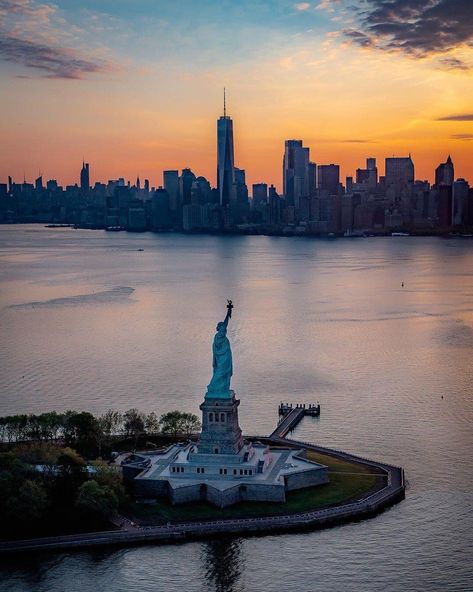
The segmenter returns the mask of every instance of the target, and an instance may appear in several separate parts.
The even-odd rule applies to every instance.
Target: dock
[[[305,415],[316,417],[320,415],[320,404],[298,404],[294,406],[293,404],[281,402],[278,408],[278,413],[281,419],[273,433],[270,436],[270,438],[275,437],[284,438],[289,432],[295,428]]]

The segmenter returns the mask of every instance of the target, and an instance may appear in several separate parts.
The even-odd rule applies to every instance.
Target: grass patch
[[[329,469],[330,484],[288,492],[286,503],[260,502],[241,502],[227,508],[219,509],[205,502],[194,502],[174,506],[164,499],[152,504],[147,504],[132,502],[124,513],[133,520],[144,525],[155,525],[188,521],[200,521],[230,519],[261,516],[270,516],[314,510],[355,501],[384,486],[386,479],[383,472],[356,462],[343,460],[329,455],[307,451],[307,459],[326,465]]]

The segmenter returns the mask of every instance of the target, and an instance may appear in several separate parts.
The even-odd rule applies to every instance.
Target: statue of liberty
[[[233,305],[231,300],[228,300],[226,317],[223,322],[218,322],[212,348],[213,354],[213,376],[207,388],[206,398],[230,398],[232,395],[230,389],[230,383],[233,370],[232,363],[232,356],[230,344],[226,334],[228,322],[232,314]]]

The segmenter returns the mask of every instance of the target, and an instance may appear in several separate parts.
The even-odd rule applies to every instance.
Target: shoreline
[[[312,451],[330,455],[336,458],[353,461],[384,471],[387,476],[387,484],[373,493],[352,502],[315,510],[283,515],[203,521],[191,521],[161,526],[145,526],[136,531],[104,531],[93,533],[47,537],[0,542],[0,556],[31,551],[77,549],[105,546],[128,546],[152,543],[158,544],[181,543],[223,536],[262,536],[271,534],[310,531],[372,517],[405,498],[405,483],[404,470],[400,467],[360,457],[346,452],[320,446],[315,444],[277,437],[260,437],[276,445],[287,444]]]
[[[113,233],[122,232],[133,234],[167,234],[191,236],[264,236],[288,238],[307,238],[328,240],[341,239],[354,239],[388,237],[388,238],[433,237],[448,239],[458,238],[463,239],[473,239],[473,234],[468,231],[464,233],[457,233],[444,229],[415,230],[401,229],[377,231],[375,230],[357,231],[352,235],[346,236],[341,232],[336,232],[323,234],[307,232],[299,232],[294,228],[287,232],[282,229],[255,228],[251,229],[207,229],[188,231],[180,229],[147,229],[134,230],[123,227],[119,230],[112,231]],[[82,230],[109,231],[106,226],[90,226],[71,223],[27,221],[18,221],[12,222],[0,221],[0,227],[36,225],[49,230]]]

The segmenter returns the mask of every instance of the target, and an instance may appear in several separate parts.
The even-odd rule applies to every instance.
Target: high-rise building
[[[378,172],[376,164],[376,158],[367,158],[366,162],[368,173],[368,184],[371,189],[375,189],[377,185],[378,181]]]
[[[182,172],[179,182],[179,191],[181,200],[181,204],[184,205],[191,203],[191,195],[192,185],[196,178],[195,174],[194,174],[190,168],[184,168]]]
[[[284,196],[288,205],[293,205],[297,208],[299,207],[301,198],[308,195],[309,191],[309,172],[308,168],[309,162],[309,147],[303,147],[303,140],[286,140],[283,161],[283,188]]]
[[[89,165],[89,163],[85,163],[83,160],[83,164],[80,175],[80,186],[81,190],[86,191],[90,189]]]
[[[385,178],[386,188],[392,185],[402,187],[414,182],[414,165],[410,155],[407,157],[389,157],[385,159]]]
[[[163,186],[169,197],[169,206],[172,212],[177,210],[179,203],[179,174],[178,170],[164,170],[163,173]]]
[[[318,182],[318,189],[327,191],[331,195],[337,195],[339,191],[340,180],[339,179],[339,165],[330,164],[328,165],[319,165],[318,168],[317,180]]]
[[[266,183],[256,183],[258,184],[253,184],[252,189],[252,201],[254,207],[261,203],[267,203],[268,199],[268,187]]]
[[[229,204],[231,200],[231,196],[235,179],[233,132],[233,123],[231,118],[226,115],[226,108],[225,89],[224,92],[224,114],[217,120],[217,188],[219,192],[220,205],[225,206]]]
[[[446,162],[441,164],[436,168],[435,173],[435,184],[437,188],[443,185],[447,185],[451,186],[454,181],[454,166],[452,161],[450,155],[449,155]]]
[[[461,226],[466,224],[468,211],[469,185],[465,179],[457,179],[452,186],[452,224],[456,226]]]

